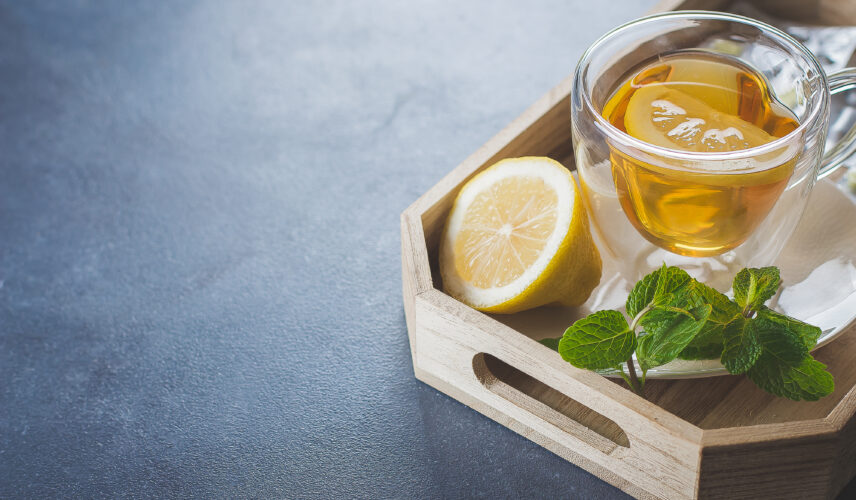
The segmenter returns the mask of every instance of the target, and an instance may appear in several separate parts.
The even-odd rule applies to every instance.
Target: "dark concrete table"
[[[573,68],[584,47],[609,28],[641,14],[652,2],[563,0],[530,6],[513,2],[160,2],[0,2],[0,421],[0,497],[371,497],[375,498],[538,497],[617,498],[623,493],[413,378],[401,302],[398,213]]]

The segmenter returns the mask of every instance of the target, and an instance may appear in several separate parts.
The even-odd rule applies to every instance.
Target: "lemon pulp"
[[[470,206],[464,219],[464,223],[455,241],[455,267],[462,278],[481,288],[488,288],[504,286],[519,278],[535,261],[542,251],[556,224],[557,196],[553,190],[547,187],[542,179],[518,176],[504,179],[493,184],[489,190],[479,194]]]

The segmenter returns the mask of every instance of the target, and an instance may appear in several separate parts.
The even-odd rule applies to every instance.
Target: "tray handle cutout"
[[[618,447],[629,448],[630,444],[627,434],[615,422],[518,369],[487,353],[477,353],[473,359],[473,368],[477,378],[485,388],[515,405],[524,409],[539,419],[546,421],[608,455]]]

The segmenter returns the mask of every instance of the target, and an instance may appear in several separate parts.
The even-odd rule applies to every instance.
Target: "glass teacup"
[[[849,68],[827,76],[812,53],[786,33],[756,20],[724,13],[687,11],[662,14],[636,20],[606,34],[586,51],[576,69],[571,105],[575,158],[581,186],[600,250],[631,284],[661,264],[677,265],[719,289],[728,290],[731,278],[740,268],[772,265],[798,224],[815,181],[837,168],[856,148],[856,130],[850,131],[838,144],[824,152],[830,95],[856,86],[856,69]],[[621,86],[645,64],[654,68],[669,64],[675,53],[730,60],[759,77],[757,83],[773,105],[783,108],[794,124],[763,142],[740,149],[709,151],[672,148],[638,138],[621,127],[625,109],[613,114],[610,109]],[[651,122],[671,119],[680,106],[655,100],[646,103],[664,106]],[[715,132],[732,140],[754,132],[721,125]],[[696,97],[710,94],[703,88],[681,106],[706,106]]]

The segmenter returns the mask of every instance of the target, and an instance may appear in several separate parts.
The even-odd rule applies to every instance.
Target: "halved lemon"
[[[551,303],[573,306],[582,304],[599,282],[601,274],[601,259],[592,240],[584,207],[575,180],[567,169],[554,160],[543,157],[524,157],[500,161],[471,179],[461,190],[448,217],[440,249],[440,267],[444,288],[450,295],[479,310],[498,313],[512,313]]]

